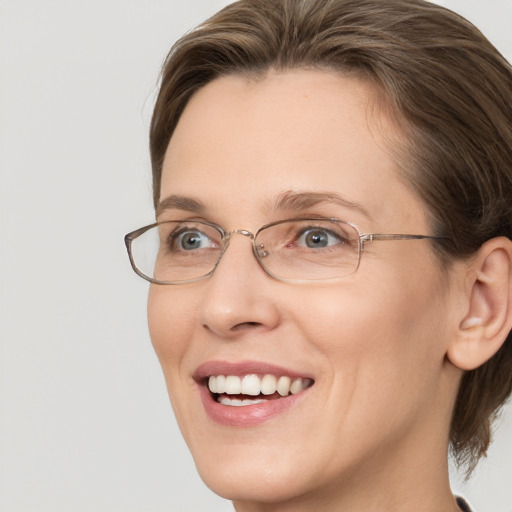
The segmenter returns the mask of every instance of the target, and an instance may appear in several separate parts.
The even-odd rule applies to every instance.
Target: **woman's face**
[[[380,241],[366,244],[358,273],[339,280],[301,284],[282,283],[266,274],[253,255],[250,238],[234,235],[213,276],[198,282],[173,286],[151,285],[149,297],[149,324],[152,341],[163,369],[175,414],[203,479],[216,493],[240,503],[316,499],[347,490],[367,492],[373,482],[421,481],[425,474],[419,468],[445,457],[448,425],[454,390],[445,357],[450,331],[450,288],[426,241]],[[381,133],[393,134],[393,127],[372,110],[373,91],[361,81],[326,72],[297,70],[250,81],[234,76],[220,78],[200,89],[187,105],[169,145],[163,168],[161,200],[175,196],[159,214],[159,220],[198,218],[221,225],[227,230],[245,229],[254,233],[267,222],[302,216],[334,217],[355,223],[363,233],[431,234],[421,203],[400,180]],[[293,396],[259,395],[263,402],[249,405],[223,405],[206,387],[209,376],[227,375],[235,399],[238,379],[255,374],[271,392],[273,381],[302,378],[302,387],[312,384]],[[256,386],[261,382],[250,376],[246,381]]]

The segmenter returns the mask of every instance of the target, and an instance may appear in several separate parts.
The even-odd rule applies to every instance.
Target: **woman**
[[[450,492],[447,463],[449,445],[459,463],[470,472],[489,445],[491,420],[510,393],[512,385],[511,298],[512,210],[512,72],[507,62],[471,24],[450,11],[421,0],[243,0],[227,7],[175,45],[166,62],[150,129],[156,223],[126,235],[133,267],[151,283],[148,307],[150,334],[165,376],[175,415],[203,480],[213,491],[234,502],[236,511],[454,511],[470,509]]]

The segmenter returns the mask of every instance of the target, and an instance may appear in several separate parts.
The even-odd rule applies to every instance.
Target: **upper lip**
[[[259,361],[248,361],[233,362],[217,360],[202,363],[195,371],[193,376],[196,381],[201,381],[212,375],[232,375],[241,377],[250,374],[265,375],[269,374],[277,376],[287,376],[291,378],[309,378],[314,380],[313,376],[307,372],[303,372],[287,368],[277,365]]]

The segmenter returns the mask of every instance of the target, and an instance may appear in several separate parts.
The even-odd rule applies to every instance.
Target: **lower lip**
[[[297,394],[256,404],[244,406],[234,406],[224,405],[216,401],[207,386],[199,384],[200,394],[202,403],[210,419],[217,423],[228,426],[241,427],[252,427],[263,423],[287,411],[299,401],[308,390],[309,388]]]

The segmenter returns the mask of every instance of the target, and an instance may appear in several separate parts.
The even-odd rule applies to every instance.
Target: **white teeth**
[[[225,393],[230,394],[241,394],[242,391],[241,380],[238,376],[226,376],[225,383]]]
[[[208,380],[208,384],[209,390],[213,393],[217,393],[216,380],[217,380],[215,376],[210,376]]]
[[[220,394],[226,392],[226,378],[224,375],[220,375],[215,377],[216,381],[215,385],[216,391],[216,393]]]
[[[277,392],[282,396],[289,396],[291,380],[290,378],[286,376],[281,376],[283,377],[280,377],[277,383]]]
[[[242,381],[242,394],[256,396],[260,394],[260,378],[256,375],[245,375]]]
[[[238,399],[231,399],[227,397],[221,397],[219,401],[220,403],[224,405],[235,406],[244,406],[257,404],[262,403],[267,401],[268,400],[262,399],[242,399],[244,400]]]
[[[241,394],[250,396],[267,395],[273,395],[276,391],[283,397],[301,392],[312,384],[312,380],[305,378],[296,378],[292,381],[291,377],[285,376],[277,377],[270,374],[264,375],[261,379],[255,374],[249,374],[242,377],[231,375],[226,376],[222,375],[213,375],[208,378],[208,388],[212,393],[220,395],[224,394],[233,395],[239,395]],[[223,397],[218,401],[226,405],[245,405],[241,400]],[[248,400],[252,403],[259,403],[263,400],[258,401]],[[224,403],[228,399],[230,403]],[[237,403],[231,403],[233,400]]]
[[[267,401],[266,399],[252,399],[254,400],[249,399],[245,399],[243,400],[242,401],[242,405],[251,405],[256,404],[263,403]]]
[[[261,381],[261,393],[264,395],[270,395],[275,393],[277,388],[277,381],[275,376],[273,375],[267,375],[269,374],[265,375]]]
[[[304,383],[302,378],[297,378],[291,383],[290,390],[291,394],[296,394],[300,392],[304,389],[309,386],[309,383]]]

